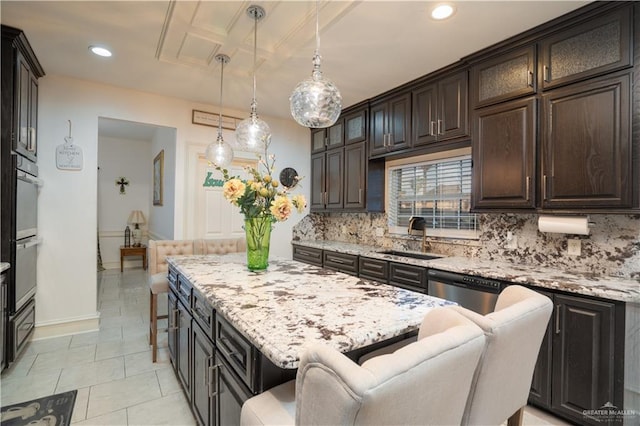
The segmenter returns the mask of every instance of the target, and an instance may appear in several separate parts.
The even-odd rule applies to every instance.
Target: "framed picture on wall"
[[[192,123],[195,124],[213,127],[219,127],[220,121],[220,117],[218,113],[207,112],[198,110],[192,110]],[[221,116],[222,122],[222,129],[235,130],[237,125],[241,120],[240,118],[223,115]]]
[[[163,196],[164,162],[164,150],[161,150],[158,155],[154,158],[153,167],[153,205],[163,206]]]

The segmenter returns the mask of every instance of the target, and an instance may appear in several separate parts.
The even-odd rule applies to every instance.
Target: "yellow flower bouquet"
[[[216,167],[224,176],[223,195],[230,202],[239,207],[245,219],[245,232],[247,240],[247,252],[248,268],[253,271],[266,269],[268,265],[268,259],[271,227],[273,223],[277,221],[281,222],[288,219],[295,207],[300,214],[306,206],[306,200],[304,195],[289,195],[290,188],[281,186],[279,182],[272,177],[275,163],[275,156],[268,154],[266,147],[264,155],[259,156],[257,168],[245,166],[250,179],[243,179],[237,176],[230,176],[228,170]],[[296,181],[301,178],[296,177]]]

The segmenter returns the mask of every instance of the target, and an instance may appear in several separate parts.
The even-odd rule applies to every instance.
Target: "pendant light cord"
[[[253,96],[251,108],[252,108],[252,113],[255,114],[257,106],[256,97],[256,68],[257,46],[257,32],[258,12],[256,9],[253,14],[254,14],[254,34],[253,69]]]
[[[219,103],[220,107],[219,114],[219,119],[218,138],[219,140],[222,136],[222,102],[223,88],[224,68],[225,62],[224,58],[220,61],[221,65],[221,70],[220,91],[220,98]]]
[[[316,0],[316,54],[319,55],[320,47],[319,25],[319,0]]]

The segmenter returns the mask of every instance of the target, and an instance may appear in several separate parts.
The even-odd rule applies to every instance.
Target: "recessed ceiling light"
[[[448,18],[452,16],[455,12],[455,7],[450,4],[439,4],[433,9],[431,13],[431,17],[436,20],[443,20]]]
[[[111,51],[106,48],[105,47],[92,45],[93,46],[89,46],[89,50],[93,53],[99,56],[106,57],[111,57],[112,55]]]

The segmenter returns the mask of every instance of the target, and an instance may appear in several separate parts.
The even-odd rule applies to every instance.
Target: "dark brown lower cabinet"
[[[379,281],[384,283],[388,283],[389,269],[389,262],[385,260],[376,259],[359,256],[359,276],[365,278]]]
[[[622,424],[622,418],[595,416],[588,415],[589,410],[598,410],[609,404],[623,410],[624,368],[624,304],[563,294],[553,294],[554,310],[549,327],[540,351],[533,378],[529,402],[546,409],[570,421],[587,425]]]
[[[205,332],[194,322],[192,326],[193,348],[193,366],[192,385],[191,402],[194,415],[199,424],[204,425],[214,425],[216,408],[215,400],[216,400],[214,377],[215,376],[214,355],[215,351],[214,344]]]
[[[227,425],[239,425],[241,409],[244,402],[252,396],[251,392],[235,377],[233,372],[225,360],[220,354],[216,354],[215,358],[216,370],[216,401],[217,420],[216,425],[220,426]]]
[[[389,262],[389,284],[410,290],[425,293],[427,292],[427,269],[423,267],[405,264],[401,263]]]
[[[334,252],[325,250],[323,254],[323,267],[328,268],[353,275],[358,275],[358,255],[355,255],[346,253]]]
[[[168,293],[168,348],[170,359],[174,364],[173,366],[175,371],[177,368],[177,363],[174,363],[174,360],[177,360],[177,328],[178,302],[174,291],[170,290]]]
[[[176,323],[177,329],[176,348],[177,356],[176,371],[186,395],[190,395],[191,387],[190,376],[191,361],[190,357],[191,347],[191,316],[189,311],[181,302],[177,302],[177,318]]]

